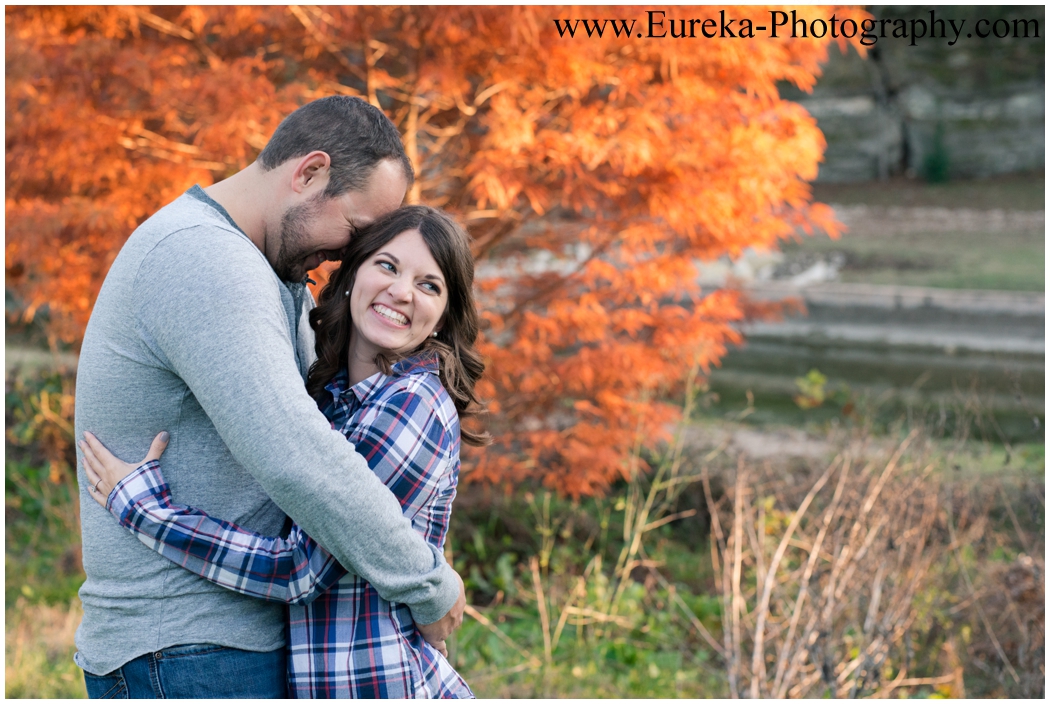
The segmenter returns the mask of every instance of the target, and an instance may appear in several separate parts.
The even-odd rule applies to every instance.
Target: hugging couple
[[[474,387],[484,368],[476,348],[478,318],[472,293],[473,261],[466,232],[439,209],[400,205],[414,175],[396,128],[379,110],[356,98],[333,96],[308,103],[284,119],[255,163],[214,186],[191,188],[136,228],[111,266],[86,329],[78,368],[76,412],[85,583],[79,592],[85,614],[76,635],[77,659],[91,698],[358,698],[418,697],[471,698],[472,691],[446,660],[445,640],[462,621],[465,602],[462,582],[442,553],[458,479],[460,443],[484,445],[488,435],[461,428],[460,421],[480,410]],[[343,260],[315,304],[305,283],[308,271],[334,258]]]

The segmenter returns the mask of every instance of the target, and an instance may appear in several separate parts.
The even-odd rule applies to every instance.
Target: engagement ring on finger
[[[97,486],[101,483],[102,479],[100,478],[95,484],[93,487],[93,491],[97,493],[99,491]]]

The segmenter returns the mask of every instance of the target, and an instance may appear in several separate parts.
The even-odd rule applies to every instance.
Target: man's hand
[[[448,613],[436,622],[425,625],[417,624],[417,628],[427,642],[444,656],[448,656],[445,640],[457,629],[461,626],[466,605],[464,588],[462,580],[455,572],[459,585],[459,597]]]

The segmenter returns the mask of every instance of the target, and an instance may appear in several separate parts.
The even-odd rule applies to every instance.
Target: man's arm
[[[333,430],[307,393],[297,369],[277,281],[262,254],[247,240],[230,243],[235,234],[218,228],[198,227],[170,235],[144,259],[136,278],[139,326],[148,345],[188,386],[236,460],[249,471],[278,506],[343,564],[371,583],[384,598],[408,605],[419,625],[444,620],[460,596],[461,582],[439,552],[413,530],[396,500],[342,435]]]

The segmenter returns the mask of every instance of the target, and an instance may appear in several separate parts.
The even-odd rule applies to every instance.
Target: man
[[[371,582],[385,599],[408,604],[425,638],[438,645],[463,619],[462,581],[435,550],[413,531],[394,497],[340,433],[334,431],[304,389],[304,379],[312,357],[312,337],[302,309],[312,301],[303,281],[307,271],[338,255],[356,230],[399,206],[413,175],[396,127],[378,110],[356,98],[330,97],[304,105],[283,121],[255,164],[204,190],[196,186],[136,228],[110,269],[87,327],[77,370],[76,437],[89,429],[119,457],[144,457],[149,441],[161,430],[172,431],[163,471],[179,499],[264,534],[279,535],[289,515],[348,568]],[[85,583],[80,591],[85,616],[75,638],[90,697],[285,697],[285,613],[281,605],[248,598],[208,583],[144,547],[88,496],[81,473],[81,503]]]

